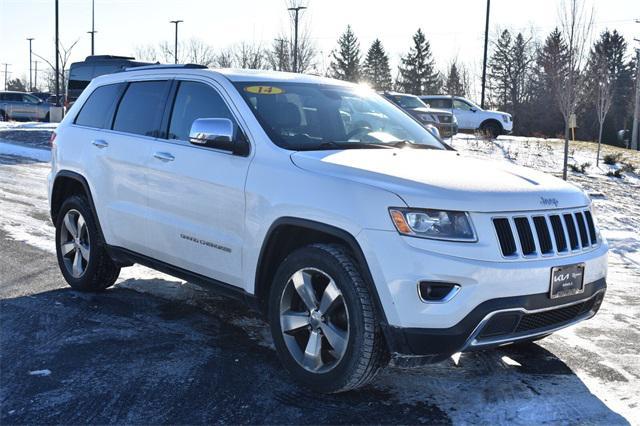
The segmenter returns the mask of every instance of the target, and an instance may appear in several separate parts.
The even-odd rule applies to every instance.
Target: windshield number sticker
[[[247,92],[257,94],[267,95],[280,94],[284,93],[284,90],[278,87],[270,86],[248,86],[243,89]]]

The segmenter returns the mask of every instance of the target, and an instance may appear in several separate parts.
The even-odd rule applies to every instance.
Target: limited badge
[[[280,94],[284,93],[284,90],[278,87],[270,86],[248,86],[244,88],[245,91],[250,93],[266,95],[275,94]]]

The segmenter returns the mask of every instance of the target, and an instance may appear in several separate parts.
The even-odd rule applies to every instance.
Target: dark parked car
[[[431,108],[428,104],[426,104],[418,97],[413,95],[393,92],[384,92],[383,96],[409,113],[424,125],[432,125],[436,127],[442,137],[449,137],[458,133],[458,124],[454,115],[449,111]]]
[[[70,67],[67,88],[67,98],[64,106],[70,107],[80,95],[90,82],[95,77],[120,71],[126,68],[147,65],[151,63],[136,61],[134,57],[129,57],[106,55],[95,55],[86,57],[85,61],[72,63]]]

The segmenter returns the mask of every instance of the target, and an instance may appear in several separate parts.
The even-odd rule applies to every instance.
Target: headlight
[[[510,121],[510,116],[506,114],[503,114],[503,120],[506,124],[507,123]]]
[[[468,213],[457,211],[450,211],[427,209],[418,209],[390,208],[389,210],[393,223],[400,234],[409,236],[433,239],[456,241],[473,242],[477,241]]]
[[[435,120],[433,116],[429,114],[418,114],[418,118],[422,121],[428,121],[435,122],[438,120]]]

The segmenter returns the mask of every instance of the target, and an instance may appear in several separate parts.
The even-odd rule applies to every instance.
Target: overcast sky
[[[374,38],[381,38],[395,68],[400,57],[410,46],[412,34],[421,26],[431,44],[438,67],[444,69],[454,57],[477,71],[481,62],[485,7],[485,0],[368,0],[300,0],[309,9],[302,13],[303,22],[310,27],[312,38],[324,58],[319,60],[320,69],[328,66],[330,52],[335,46],[338,35],[351,23],[364,52]],[[219,49],[244,40],[270,45],[272,39],[288,29],[287,0],[95,0],[96,16],[96,54],[133,55],[136,46],[173,40],[173,26],[168,20],[181,19],[180,39],[198,38]],[[54,39],[54,0],[0,0],[0,63],[10,63],[10,77],[28,77],[28,37],[34,37],[33,50],[48,59],[53,59]],[[491,20],[490,35],[495,36],[497,30],[506,28],[537,34],[541,39],[556,26],[560,0],[492,0],[491,5]],[[632,38],[640,38],[640,25],[633,21],[640,18],[640,0],[592,0],[595,10],[595,33],[615,28],[623,34],[631,47],[639,45]],[[60,0],[60,39],[65,46],[80,38],[71,60],[81,60],[90,53],[91,0]]]

